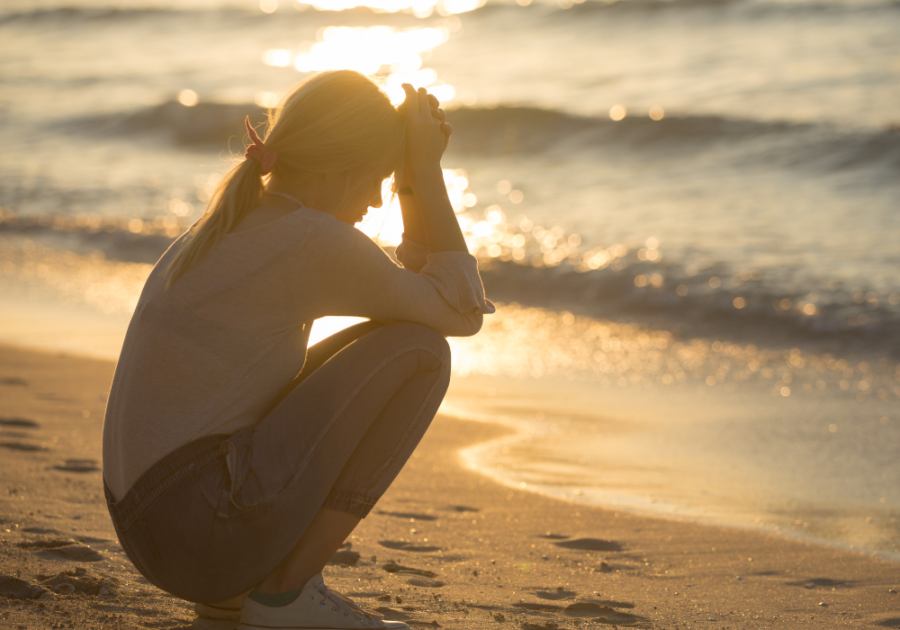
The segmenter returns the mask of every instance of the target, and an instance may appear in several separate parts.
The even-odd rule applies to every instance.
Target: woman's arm
[[[468,252],[454,251],[431,252],[419,273],[413,273],[400,267],[369,237],[352,227],[337,221],[323,219],[312,238],[308,239],[304,247],[293,253],[296,257],[287,267],[304,270],[291,284],[294,289],[293,297],[314,318],[332,315],[364,317],[378,321],[410,321],[424,324],[447,336],[472,336],[482,327],[482,315],[495,312],[494,306],[486,299],[475,259]]]
[[[402,216],[404,232],[404,239],[408,239],[422,245],[429,245],[428,238],[421,217],[421,210],[415,195],[408,192],[412,189],[407,180],[404,186],[398,185],[398,197],[400,204]]]
[[[407,195],[401,195],[401,208],[404,220],[404,231],[409,230],[409,237],[419,242],[422,237],[432,253],[452,251],[469,252],[448,196],[440,163],[447,141],[444,121],[432,114],[432,104],[425,89],[414,90],[410,84],[403,84],[407,97],[405,102],[406,110],[407,140],[405,168],[414,199],[404,199]]]
[[[404,169],[395,174],[395,191],[398,195],[402,215],[404,230],[404,239],[425,246],[426,250],[431,248],[426,231],[421,218],[421,206],[411,185],[409,177],[404,165]],[[443,135],[445,149],[449,141],[452,131],[452,127],[446,120],[446,115],[440,108],[440,103],[434,95],[427,94],[432,116],[440,121]],[[414,100],[410,98],[402,107],[404,111],[407,105],[418,107],[418,92]]]

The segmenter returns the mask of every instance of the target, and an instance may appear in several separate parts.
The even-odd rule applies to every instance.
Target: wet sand
[[[504,435],[505,427],[439,416],[398,480],[326,570],[327,583],[365,605],[416,627],[476,628],[489,627],[553,630],[599,627],[682,628],[900,628],[900,565],[871,555],[807,543],[768,533],[639,516],[577,505],[505,487],[461,465],[459,450]],[[198,620],[189,604],[148,585],[131,566],[117,542],[103,502],[100,465],[102,417],[114,366],[112,362],[0,346],[0,628],[233,628],[235,623]]]

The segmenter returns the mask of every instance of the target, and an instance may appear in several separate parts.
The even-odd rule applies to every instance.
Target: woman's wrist
[[[422,189],[429,188],[434,186],[445,187],[443,172],[439,163],[437,165],[418,169],[405,180],[406,187],[410,187],[417,192]]]

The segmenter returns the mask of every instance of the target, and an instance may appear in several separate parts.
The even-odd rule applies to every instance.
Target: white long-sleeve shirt
[[[475,258],[464,252],[427,253],[427,247],[406,240],[396,252],[402,268],[366,235],[328,214],[303,207],[292,213],[250,229],[227,234],[167,290],[165,270],[186,241],[187,233],[176,240],[159,260],[149,276],[129,326],[113,380],[104,423],[103,440],[104,479],[118,500],[151,465],[178,447],[203,436],[233,432],[259,422],[279,393],[300,372],[305,360],[309,331],[314,319],[326,316],[352,316],[423,323],[446,336],[469,336],[479,331],[483,315],[496,310],[485,297]]]

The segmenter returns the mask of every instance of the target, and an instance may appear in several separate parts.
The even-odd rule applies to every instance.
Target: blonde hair
[[[340,208],[360,185],[375,176],[385,176],[401,167],[405,137],[403,118],[384,92],[371,79],[355,71],[339,70],[316,74],[301,83],[290,92],[278,107],[268,112],[268,131],[265,138],[266,148],[278,154],[271,173],[281,180],[299,184],[321,174],[344,174],[344,189]],[[265,189],[260,163],[254,159],[244,159],[223,178],[212,196],[204,214],[191,228],[185,244],[166,269],[168,288],[257,205]]]

